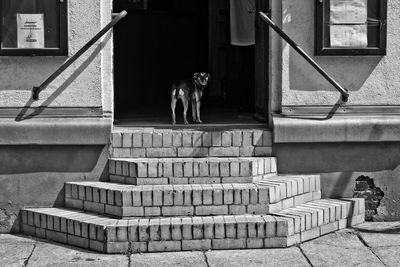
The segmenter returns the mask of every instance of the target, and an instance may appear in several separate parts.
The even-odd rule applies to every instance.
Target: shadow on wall
[[[326,71],[343,86],[350,91],[359,91],[383,57],[381,56],[356,57],[314,56],[314,60]],[[311,56],[314,55],[314,1],[302,0],[298,1],[286,1],[283,17],[284,28],[288,35],[293,38],[305,52]],[[283,51],[283,57],[285,58],[289,73],[290,90],[311,91],[335,91],[335,88],[328,82],[292,48],[285,44]]]
[[[369,214],[367,213],[366,219],[377,221],[385,220],[394,221],[400,220],[400,208],[398,204],[400,202],[400,198],[398,192],[400,188],[400,182],[398,178],[398,171],[394,170],[386,170],[388,171],[368,172],[363,171],[347,172],[325,173],[321,174],[321,178],[322,196],[331,198],[354,197],[362,197],[366,199],[366,206],[367,210],[370,209]],[[381,199],[377,202],[371,199],[375,191],[369,189],[361,194],[356,194],[357,179],[364,174],[371,177],[378,188]],[[373,207],[373,211],[371,214],[371,203],[376,205]]]
[[[279,158],[278,165],[279,172],[284,173],[321,173],[344,172],[349,172],[360,171],[371,172],[387,170],[393,170],[399,166],[400,160],[400,143],[396,142],[381,142],[379,143],[316,143],[294,144],[275,144],[273,149],[276,157]]]
[[[26,114],[31,107],[34,101],[31,97],[29,100],[24,106],[19,113],[15,119],[16,122],[21,121],[33,118],[41,114],[59,95],[71,85],[74,80],[76,80],[79,75],[91,64],[96,57],[106,45],[111,38],[112,34],[108,33],[102,42],[98,44],[94,51],[89,55],[64,83],[59,86],[39,107],[35,108],[33,112],[29,114]],[[49,77],[51,74],[49,72]]]
[[[365,58],[357,57],[356,59],[352,58],[336,57],[319,57],[315,59],[320,66],[340,84],[351,92],[360,90],[370,75],[374,70],[382,58],[383,57],[369,57]],[[336,91],[336,89],[299,55],[292,49],[290,49],[290,87],[292,90],[311,91]]]
[[[274,145],[274,153],[278,159],[278,173],[290,173],[305,174],[314,173],[326,175],[327,179],[327,184],[323,186],[324,191],[333,197],[346,195],[351,198],[354,186],[354,179],[361,175],[368,175],[368,173],[391,171],[395,170],[400,164],[400,143],[388,142],[380,143],[338,143],[324,144],[320,143],[308,144],[278,144]]]
[[[0,233],[19,233],[21,229],[20,228],[20,224],[22,220],[21,217],[21,207],[18,205],[7,204],[1,205],[0,203]],[[44,206],[49,207],[64,207],[65,191],[64,185],[61,190],[57,190],[58,193],[53,198],[49,197],[51,200],[51,204],[43,205],[37,205],[40,207]],[[24,207],[35,207],[36,205],[32,201],[30,205],[24,205]]]
[[[107,155],[108,151],[107,147],[101,146],[89,146],[73,145],[63,146],[59,145],[49,146],[33,146],[1,146],[0,153],[0,174],[5,175],[39,173],[92,173],[94,170],[100,176],[104,169],[107,163]]]
[[[0,152],[0,233],[14,232],[18,232],[18,212],[21,207],[40,207],[63,206],[64,200],[64,183],[67,181],[108,181],[108,146],[2,146]]]
[[[362,175],[366,175],[374,179],[375,184],[384,192],[384,196],[377,210],[378,217],[387,220],[400,220],[400,197],[398,193],[400,189],[400,142],[386,142],[372,143],[319,143],[297,144],[275,144],[273,148],[274,155],[278,158],[278,173],[285,174],[321,174],[321,180],[322,196],[332,198],[353,197],[356,179]]]

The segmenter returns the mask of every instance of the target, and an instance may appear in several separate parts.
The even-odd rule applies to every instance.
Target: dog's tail
[[[176,99],[178,99],[179,96],[178,87],[175,83],[173,85],[172,83],[171,90],[171,96],[175,98]]]

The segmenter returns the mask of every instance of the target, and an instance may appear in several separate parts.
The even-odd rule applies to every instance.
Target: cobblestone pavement
[[[111,255],[101,254],[90,251],[75,248],[43,240],[30,238],[22,235],[10,235],[6,234],[0,235],[0,266],[124,266],[227,266],[277,266],[281,267],[290,266],[400,266],[400,222],[376,222],[363,224],[351,229],[347,229],[286,249],[234,250],[195,252],[157,253],[139,254]]]

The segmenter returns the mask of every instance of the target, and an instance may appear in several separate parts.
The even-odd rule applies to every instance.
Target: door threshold
[[[214,123],[194,124],[190,124],[186,125],[182,124],[175,124],[177,125],[158,123],[138,123],[126,121],[122,122],[114,123],[114,129],[119,130],[127,129],[131,130],[138,129],[136,130],[145,129],[154,129],[177,130],[191,130],[195,131],[214,130],[227,130],[250,129],[268,129],[268,125],[265,123]]]

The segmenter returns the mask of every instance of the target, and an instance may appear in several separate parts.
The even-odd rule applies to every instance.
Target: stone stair
[[[160,159],[156,158],[116,159],[118,158],[110,159],[110,181],[119,183],[139,185],[186,184],[204,184],[227,183],[250,183],[263,178],[263,176],[270,174],[276,174],[276,159],[272,157],[246,157],[228,158],[208,157],[206,158],[166,158]]]
[[[272,248],[285,247],[309,240],[334,231],[358,224],[364,221],[363,199],[350,199],[346,200],[319,200],[313,201],[269,215],[253,215],[249,214],[237,215],[197,216],[115,219],[97,214],[70,209],[60,208],[23,209],[22,214],[22,223],[24,233],[41,238],[46,238],[58,242],[106,253],[123,253],[128,251],[137,252],[154,252],[192,250],[225,249]]]
[[[248,157],[271,156],[272,152],[272,135],[270,130],[266,129],[222,130],[206,130],[202,131],[194,130],[162,130],[150,128],[142,128],[144,129],[126,130],[117,130],[113,132],[111,156],[117,158],[174,158],[179,157],[183,158],[187,157],[191,158],[196,157]]]
[[[238,215],[243,214],[266,214],[286,208],[293,207],[320,198],[319,176],[305,176],[303,177],[271,177],[255,183],[239,184],[223,184],[151,185],[138,186],[99,182],[72,182],[66,183],[65,203],[66,207],[110,215],[120,218],[129,217],[180,216]]]
[[[277,175],[276,159],[271,156],[271,133],[267,130],[200,131],[184,130],[159,130],[146,128],[113,132],[109,164],[110,182],[82,181],[65,183],[65,206],[61,208],[26,208],[21,211],[21,221],[22,231],[27,234],[106,253],[145,252],[195,250],[286,247],[318,237],[327,233],[363,222],[365,210],[363,199],[345,199],[339,200],[321,199],[320,177],[316,175]]]

